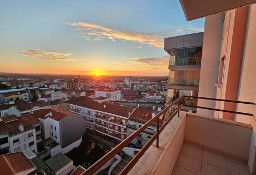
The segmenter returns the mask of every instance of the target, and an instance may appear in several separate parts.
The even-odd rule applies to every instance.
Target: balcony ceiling
[[[189,21],[195,19],[203,17],[214,14],[225,11],[240,7],[256,3],[256,0],[211,0],[180,0],[180,2],[187,20]]]

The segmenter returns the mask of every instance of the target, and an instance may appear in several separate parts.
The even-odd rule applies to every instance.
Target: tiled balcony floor
[[[184,144],[183,144],[173,172],[172,175],[249,175],[247,167],[248,166],[244,163],[213,151],[196,144],[184,142]]]

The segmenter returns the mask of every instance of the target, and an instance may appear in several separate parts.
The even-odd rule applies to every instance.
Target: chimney
[[[155,106],[153,106],[153,112],[155,110]]]
[[[152,113],[152,118],[154,118],[156,116],[155,113]]]
[[[161,111],[161,107],[158,107],[158,111]]]
[[[19,124],[19,127],[18,127],[21,132],[25,131],[24,130],[24,128],[23,124]]]

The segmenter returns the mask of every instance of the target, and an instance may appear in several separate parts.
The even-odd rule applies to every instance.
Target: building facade
[[[166,102],[169,103],[180,96],[184,95],[193,96],[198,96],[198,91],[200,76],[201,61],[202,57],[203,41],[203,37],[204,33],[202,32],[200,33],[190,34],[186,35],[167,38],[165,38],[164,47],[165,51],[170,54],[169,69],[169,74],[168,87],[167,98]]]

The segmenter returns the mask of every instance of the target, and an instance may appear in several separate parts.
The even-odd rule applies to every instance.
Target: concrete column
[[[199,88],[199,92],[198,96],[205,97],[216,98],[216,88],[215,84],[217,83],[218,79],[219,60],[220,56],[222,39],[223,23],[224,17],[224,13],[220,13],[206,17],[205,23],[205,27],[203,45],[202,59],[201,64],[200,79]],[[206,100],[199,100],[198,103],[199,106],[202,106],[214,108],[215,107],[215,103],[214,101]],[[213,117],[214,113],[214,111],[207,110],[201,109],[196,110],[199,114]]]

